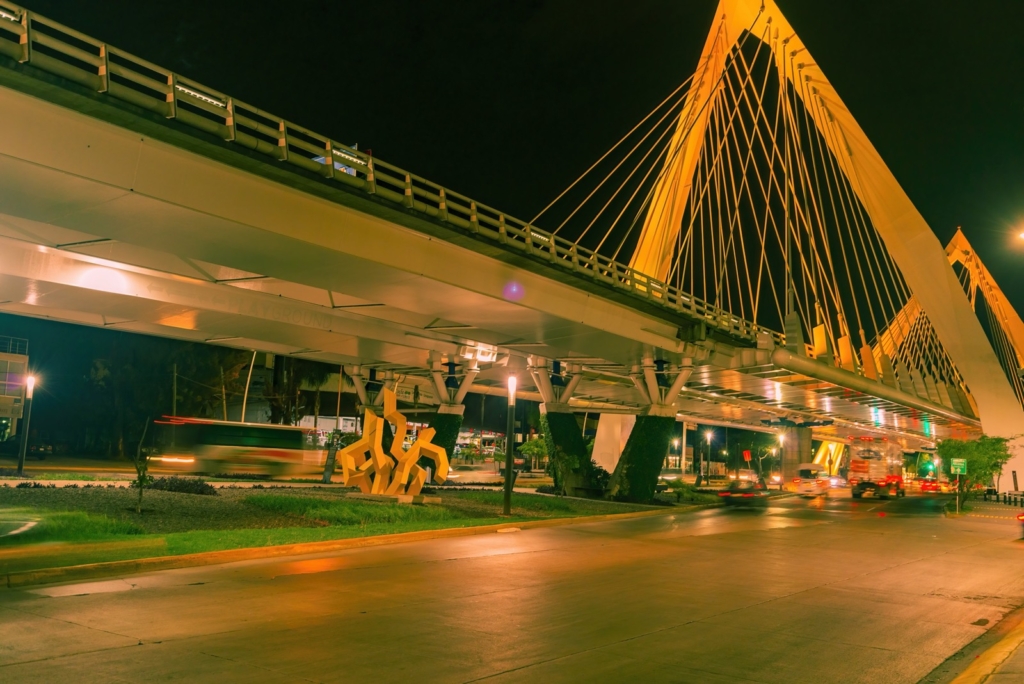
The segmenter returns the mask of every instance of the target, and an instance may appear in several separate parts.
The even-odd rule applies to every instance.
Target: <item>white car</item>
[[[757,472],[751,469],[740,469],[738,472],[738,479],[742,481],[758,482],[759,478]],[[729,480],[737,480],[737,471],[729,471]]]
[[[798,477],[793,479],[794,491],[804,497],[811,498],[827,496],[830,486],[830,481],[825,470],[822,466],[811,463],[807,463],[798,465]]]

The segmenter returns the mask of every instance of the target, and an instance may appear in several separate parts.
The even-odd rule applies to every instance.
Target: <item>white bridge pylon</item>
[[[882,335],[912,296],[936,338],[927,342],[933,357],[922,363],[925,369],[968,387],[986,434],[1011,438],[1024,434],[1024,412],[941,244],[882,159],[789,22],[773,0],[720,0],[698,67],[690,82],[655,179],[646,195],[648,206],[630,266],[667,282],[679,277],[685,285],[701,259],[719,259],[712,278],[697,274],[697,289],[710,280],[715,290],[706,299],[740,316],[736,302],[745,303],[755,318],[765,279],[770,277],[772,231],[785,263],[785,274],[773,273],[783,294],[778,303],[789,338],[806,330],[819,354],[840,356],[835,363],[875,379],[888,370],[876,367],[878,349],[887,347]],[[760,253],[760,267],[745,260],[751,251],[741,246],[743,232],[734,227],[762,207],[764,212],[759,235],[745,235]],[[869,300],[902,287],[906,298],[891,309],[874,301],[874,309],[887,313],[872,326],[852,319],[868,318]],[[874,255],[877,269],[867,277],[860,261],[840,266],[841,255],[858,250]],[[776,80],[757,81],[754,61],[769,60]],[[718,216],[705,217],[709,195],[730,193],[734,198],[717,201]],[[735,295],[744,283],[731,270],[748,268],[749,299]],[[774,124],[763,111],[774,90],[779,92]],[[893,269],[891,288],[878,283],[888,267]],[[757,149],[773,156],[766,162],[751,159]],[[868,291],[855,282],[858,270]],[[1017,316],[1014,332],[1024,336]],[[790,323],[799,315],[803,326]],[[731,278],[733,294],[726,292]]]

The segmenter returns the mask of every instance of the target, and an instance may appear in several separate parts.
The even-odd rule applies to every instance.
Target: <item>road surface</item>
[[[324,556],[273,560],[163,572],[87,584],[0,590],[0,682],[240,681],[253,682],[764,682],[793,684],[803,682],[917,682],[1024,601],[1024,553],[1015,524],[993,518],[944,519],[940,499],[910,497],[890,502],[843,499],[822,503],[790,498],[765,511],[706,510],[699,513],[370,548]]]

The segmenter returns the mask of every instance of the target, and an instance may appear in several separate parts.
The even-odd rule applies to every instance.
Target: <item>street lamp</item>
[[[22,429],[23,431],[18,462],[17,475],[23,477],[28,443],[32,403],[36,381],[35,376],[29,375],[26,379],[26,400],[24,408],[24,417]]]
[[[701,456],[700,471],[696,482],[699,487],[702,483],[703,485],[705,471],[704,458],[704,453],[702,452]],[[712,430],[707,430],[704,434],[707,444],[707,451],[708,459],[710,459],[712,441],[714,434]]]
[[[517,377],[511,373],[508,378],[508,400],[506,442],[505,468],[503,512],[507,517],[511,512],[511,500],[514,478],[513,474],[514,456],[515,405],[515,396],[517,384]]]

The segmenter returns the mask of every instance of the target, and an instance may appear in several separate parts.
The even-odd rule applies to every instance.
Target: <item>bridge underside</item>
[[[838,440],[866,436],[896,440],[909,449],[933,446],[936,438],[979,435],[979,421],[915,398],[888,400],[772,364],[774,339],[745,344],[722,335],[691,336],[692,320],[672,313],[571,283],[542,267],[516,262],[494,252],[437,238],[428,223],[395,209],[393,221],[267,178],[282,173],[269,161],[264,174],[252,173],[253,159],[238,153],[236,166],[221,148],[192,140],[189,151],[168,143],[182,137],[170,124],[162,138],[101,119],[132,120],[89,100],[92,117],[11,88],[0,87],[5,129],[0,146],[0,311],[393,371],[422,386],[425,402],[432,394],[431,360],[476,361],[481,369],[471,391],[501,394],[510,357],[556,360],[582,376],[570,404],[580,410],[642,413],[650,404],[635,379],[639,365],[653,359],[673,368],[692,363],[690,381],[673,405],[681,418],[775,432],[794,423],[814,426],[817,438]],[[526,385],[526,396],[541,399],[543,388]]]

